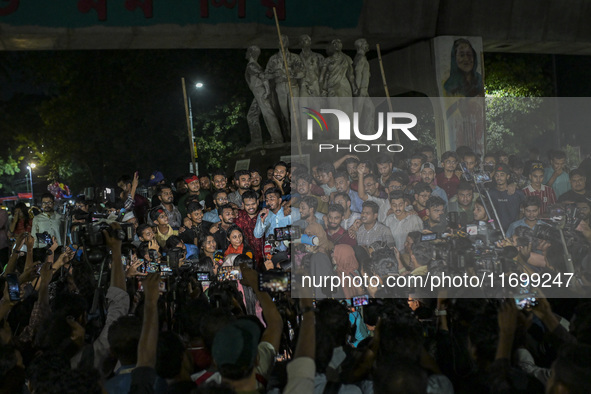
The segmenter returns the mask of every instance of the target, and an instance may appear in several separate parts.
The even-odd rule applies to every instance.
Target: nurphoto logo
[[[338,141],[351,141],[353,132],[353,138],[363,141],[377,141],[381,139],[385,129],[387,142],[393,141],[393,135],[395,130],[401,130],[411,141],[417,141],[417,139],[410,130],[417,124],[417,119],[415,115],[405,112],[379,112],[377,117],[378,123],[377,131],[372,134],[366,134],[369,130],[360,130],[359,124],[360,120],[359,112],[353,112],[353,122],[351,123],[350,117],[343,111],[335,109],[321,109],[317,111],[309,107],[304,107],[304,113],[310,117],[307,121],[307,140],[312,142],[314,134],[314,129],[316,124],[320,131],[329,134],[328,124],[325,118],[322,114],[331,114],[335,116],[338,123]],[[319,143],[319,152],[331,150],[353,152],[386,151],[395,153],[403,151],[403,146],[399,144],[374,143],[370,144],[351,144],[345,145],[341,144]],[[409,121],[402,123],[396,122],[402,119]]]

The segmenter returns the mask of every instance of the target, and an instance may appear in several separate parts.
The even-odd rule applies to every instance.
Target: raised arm
[[[268,293],[260,291],[258,287],[258,273],[254,270],[249,268],[244,264],[240,265],[243,278],[241,284],[252,288],[261,305],[267,326],[262,336],[261,341],[270,343],[277,352],[279,350],[280,342],[283,326],[283,321],[272,299]]]
[[[125,273],[123,267],[121,255],[121,241],[114,236],[111,236],[105,229],[103,232],[107,246],[112,251],[111,277],[110,286],[119,288],[124,291],[126,291]],[[122,227],[117,223],[112,223],[111,226],[112,232],[120,231]]]
[[[359,178],[358,179],[358,194],[361,199],[361,200],[366,201],[369,197],[365,190],[364,181],[364,176],[365,164],[359,164],[357,168]]]

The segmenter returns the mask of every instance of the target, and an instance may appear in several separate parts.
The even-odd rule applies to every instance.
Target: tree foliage
[[[4,115],[5,122],[0,125],[0,131],[9,137],[9,145],[13,151],[0,147],[0,157],[6,162],[8,158],[33,157],[49,181],[57,180],[68,184],[76,192],[85,187],[112,184],[121,174],[130,174],[138,169],[145,179],[153,170],[160,170],[169,178],[186,172],[190,158],[183,99],[181,77],[186,77],[187,93],[193,97],[193,113],[198,114],[198,122],[203,129],[201,144],[204,160],[223,160],[236,150],[235,144],[241,142],[240,135],[236,136],[237,130],[245,129],[242,119],[246,114],[245,104],[233,98],[249,94],[246,83],[235,83],[243,80],[244,61],[243,54],[236,51],[176,51],[86,51],[21,53],[14,55],[16,65],[28,85],[35,86],[39,94],[15,94],[8,101],[0,102],[0,114]],[[200,93],[195,91],[194,84],[198,79],[207,85]]]
[[[217,106],[212,110],[197,116],[195,128],[195,135],[197,143],[199,168],[208,172],[216,168],[225,168],[228,160],[250,141],[250,136],[244,113],[247,109],[245,100],[235,96],[230,103]]]
[[[503,150],[508,153],[516,153],[524,151],[533,144],[535,140],[554,129],[554,116],[548,102],[540,97],[552,96],[552,81],[550,71],[550,57],[545,55],[487,54],[485,58],[485,70],[486,74],[485,83],[486,103],[487,151]]]

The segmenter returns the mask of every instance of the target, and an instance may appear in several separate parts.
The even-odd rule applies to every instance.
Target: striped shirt
[[[535,196],[539,198],[541,202],[541,210],[540,214],[547,212],[548,207],[556,203],[557,201],[556,195],[553,189],[545,185],[541,185],[541,189],[538,191],[534,189],[531,185],[529,185],[523,189],[523,193],[524,193],[526,197],[531,196]]]

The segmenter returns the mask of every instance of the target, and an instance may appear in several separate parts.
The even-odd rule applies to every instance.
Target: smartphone
[[[536,293],[534,292],[535,293],[521,294],[518,296],[514,297],[516,305],[519,310],[528,309],[529,309],[539,304],[536,297]]]
[[[145,264],[145,268],[144,272],[149,274],[152,273],[156,273],[160,272],[160,268],[158,264],[150,262]]]
[[[420,241],[423,242],[432,241],[437,239],[437,233],[432,233],[428,234],[421,234],[421,236]]]
[[[160,268],[161,276],[168,276],[172,275],[172,270],[169,266],[165,264],[162,264],[158,267]]]
[[[149,253],[149,258],[151,262],[157,262],[159,257],[158,252],[156,250],[150,249],[148,253]]]
[[[141,263],[138,267],[137,270],[139,273],[146,273],[145,271],[146,267],[145,263],[143,259],[139,259]]]
[[[217,275],[218,281],[236,281],[242,279],[241,270],[237,267],[230,266],[228,267],[222,267],[218,268],[218,273]]]
[[[364,306],[369,304],[369,295],[364,295],[360,296],[354,297],[352,299],[352,305],[355,306]]]
[[[44,243],[48,246],[51,246],[53,242],[50,234],[46,232],[42,232],[44,233],[36,233],[36,236],[39,243]]]
[[[201,281],[202,288],[204,292],[209,288],[211,282],[209,281]]]
[[[6,279],[8,285],[9,299],[14,302],[16,301],[20,301],[20,290],[19,286],[18,277],[16,274],[10,273],[12,274],[7,274]]]
[[[475,177],[476,183],[484,183],[492,181],[488,173],[484,172],[482,173],[475,174]]]
[[[282,271],[267,271],[259,274],[259,290],[269,292],[283,292],[291,290],[291,273]]]
[[[167,292],[167,282],[163,280],[162,279],[159,283],[159,291],[162,292]]]
[[[209,272],[198,272],[196,273],[197,277],[197,280],[200,281],[210,281],[210,276]]]

